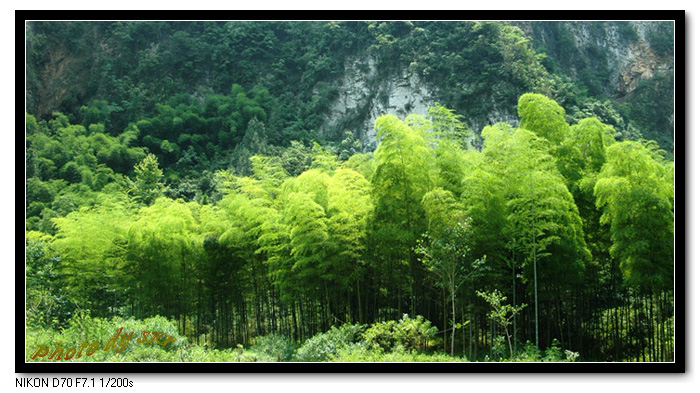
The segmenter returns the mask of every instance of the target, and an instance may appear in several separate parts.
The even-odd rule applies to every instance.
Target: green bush
[[[363,340],[370,348],[377,349],[384,351],[390,350],[395,345],[396,341],[393,333],[396,322],[392,320],[391,321],[375,323],[363,334]]]
[[[400,345],[396,346],[392,351],[386,352],[379,348],[368,348],[365,343],[354,343],[340,349],[335,355],[331,356],[331,360],[335,362],[467,362],[466,358],[458,357],[451,357],[444,353],[438,353],[430,354],[414,350],[408,351]]]
[[[252,347],[252,351],[258,356],[257,360],[265,362],[292,361],[295,353],[295,348],[288,338],[276,333],[265,336],[257,337],[255,345]]]
[[[552,342],[551,346],[545,350],[545,355],[542,361],[545,362],[573,362],[577,360],[579,355],[577,352],[573,352],[568,350],[563,350],[560,346],[560,344],[556,338]]]
[[[100,346],[88,357],[86,348],[79,359],[75,354],[69,362],[140,361],[181,361],[177,356],[186,346],[186,338],[180,336],[174,323],[161,316],[138,320],[115,317],[110,320],[102,318],[92,318],[88,312],[82,311],[73,316],[68,322],[68,326],[60,331],[36,326],[28,326],[27,335],[26,358],[30,361],[57,361],[48,358],[59,345],[65,355],[69,348],[75,347],[77,352],[80,346],[87,341],[88,345],[96,341]],[[151,342],[137,343],[144,331],[163,333],[176,339],[164,346]],[[121,334],[129,334],[133,332],[123,351],[117,353],[116,349],[104,350],[105,346],[116,333],[122,327]],[[49,353],[42,357],[38,356],[34,359],[29,358],[38,350],[41,345],[49,348]],[[159,339],[163,342],[163,336]]]
[[[81,358],[73,357],[69,362],[239,362],[272,361],[271,353],[275,347],[280,347],[282,341],[278,338],[266,337],[261,339],[261,353],[268,353],[266,357],[243,349],[240,345],[236,349],[216,350],[209,350],[202,346],[187,344],[186,338],[180,336],[174,323],[161,316],[150,318],[144,320],[126,319],[115,317],[110,320],[90,317],[89,312],[80,312],[68,321],[69,326],[61,331],[54,330],[39,326],[28,326],[26,354],[28,361],[56,361],[48,358],[60,341],[64,352],[70,347],[79,347],[86,339],[89,343],[96,341],[101,345],[92,355],[86,356],[87,350],[83,351]],[[125,349],[119,353],[114,350],[104,351],[104,346],[121,326],[123,332],[135,332]],[[158,331],[173,337],[177,340],[164,346],[153,343],[139,343],[135,340],[141,337],[141,331]],[[49,354],[35,359],[29,357],[38,350],[39,345],[49,346]],[[290,360],[288,351],[285,359]],[[275,354],[274,361],[278,360]]]
[[[576,362],[579,356],[578,352],[573,352],[569,350],[562,350],[557,339],[554,339],[550,347],[545,349],[544,353],[536,348],[535,345],[528,341],[520,347],[518,353],[513,361],[520,362]]]
[[[518,352],[515,357],[514,361],[519,362],[538,362],[541,356],[540,351],[536,348],[534,344],[529,341],[528,340],[525,344],[521,344],[518,348]]]
[[[425,350],[435,345],[435,341],[431,340],[437,333],[437,328],[432,326],[431,322],[426,320],[422,316],[418,316],[414,319],[410,318],[405,314],[399,322],[391,321],[375,323],[363,334],[363,338],[366,344],[371,348],[378,348],[387,351],[399,345],[407,349]]]
[[[321,362],[330,360],[339,350],[344,348],[351,344],[358,342],[365,325],[353,324],[345,324],[340,327],[333,327],[327,332],[317,334],[305,342],[296,352],[296,360],[306,362]]]

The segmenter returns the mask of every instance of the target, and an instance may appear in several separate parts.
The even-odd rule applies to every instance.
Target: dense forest
[[[674,250],[673,71],[661,67],[623,94],[610,87],[609,55],[594,46],[581,53],[565,23],[443,22],[32,22],[27,24],[26,203],[26,286],[27,360],[53,361],[38,354],[37,346],[78,345],[86,339],[107,341],[117,329],[166,332],[174,341],[167,346],[130,344],[124,353],[104,352],[72,361],[633,361],[673,362],[675,354]],[[333,121],[348,65],[361,56],[372,58],[370,87],[405,73],[418,74],[437,100],[422,113],[403,101],[399,112],[378,115],[370,131],[362,128],[380,102],[392,102],[392,93],[374,86],[359,105]],[[626,22],[589,22],[588,33],[612,31],[625,46],[644,45],[657,59],[673,59],[673,22],[639,26]]]

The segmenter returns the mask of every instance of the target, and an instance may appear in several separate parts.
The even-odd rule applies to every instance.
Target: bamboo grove
[[[93,316],[119,316],[141,319],[158,315],[177,321],[180,332],[199,344],[228,348],[274,332],[298,343],[334,326],[401,319],[403,315],[422,316],[439,328],[444,352],[478,359],[491,352],[498,336],[505,336],[515,352],[528,341],[543,349],[556,339],[564,347],[580,353],[583,360],[616,361],[674,361],[674,166],[667,154],[650,141],[616,141],[614,128],[590,117],[568,125],[562,107],[540,94],[525,94],[518,100],[519,127],[501,123],[485,127],[478,138],[454,112],[438,105],[430,108],[427,116],[411,115],[403,120],[389,114],[375,121],[378,146],[374,152],[354,154],[344,159],[315,143],[310,163],[297,175],[289,174],[278,155],[250,157],[250,177],[219,170],[213,179],[220,198],[188,202],[163,196],[163,175],[156,157],[148,154],[135,168],[133,179],[99,194],[94,203],[52,220],[56,233],[27,232],[27,316],[33,324],[60,324],[78,309],[89,309]],[[490,305],[485,294],[495,292],[515,312],[501,325],[489,317]]]

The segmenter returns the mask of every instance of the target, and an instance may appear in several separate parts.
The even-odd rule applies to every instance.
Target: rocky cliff
[[[612,99],[624,103],[635,91],[641,82],[672,72],[674,68],[673,50],[667,51],[659,42],[660,29],[669,27],[653,22],[514,22],[512,24],[522,30],[538,51],[547,55],[550,72],[558,73],[583,82],[591,95],[602,101]],[[380,77],[373,56],[367,55],[346,60],[343,76],[335,83],[340,95],[333,103],[328,116],[321,131],[340,128],[352,130],[359,136],[367,149],[372,149],[376,144],[373,126],[376,119],[383,114],[393,114],[401,118],[413,113],[425,115],[428,107],[436,102],[442,102],[443,94],[437,86],[428,82],[417,73],[405,67],[396,75],[386,78]],[[482,118],[471,118],[465,119],[477,133],[486,125],[502,121],[517,126],[518,119],[514,107],[502,107],[494,102]],[[669,116],[672,123],[672,112]]]
[[[589,68],[596,68],[609,76],[603,90],[617,96],[626,95],[634,91],[640,81],[653,78],[656,74],[672,71],[674,66],[673,52],[656,42],[661,39],[660,35],[664,33],[664,29],[672,29],[671,22],[662,23],[658,22],[638,21],[636,22],[559,22],[555,24],[541,22],[513,23],[524,31],[532,40],[534,46],[544,48],[549,56],[558,60],[566,74],[575,77],[581,77],[582,71]],[[561,46],[570,44],[574,46],[565,50]]]
[[[366,150],[373,150],[377,143],[374,128],[374,124],[377,118],[385,114],[393,114],[403,119],[410,114],[416,114],[427,115],[427,108],[439,100],[439,95],[436,88],[425,82],[414,72],[403,70],[399,75],[386,78],[380,77],[374,59],[370,56],[350,59],[346,62],[343,76],[337,84],[338,98],[331,104],[327,120],[322,128],[321,133],[329,129],[345,128],[355,130]]]

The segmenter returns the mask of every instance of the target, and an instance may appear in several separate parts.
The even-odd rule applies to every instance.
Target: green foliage
[[[575,362],[579,360],[579,355],[577,352],[573,352],[569,350],[562,350],[558,341],[554,339],[550,347],[549,347],[543,351],[538,350],[531,342],[527,341],[517,355],[512,361],[519,362]]]
[[[439,88],[441,92],[441,102],[452,108],[462,108],[459,113],[472,121],[485,122],[491,101],[504,108],[511,108],[519,95],[529,91],[545,93],[549,90],[546,71],[541,62],[541,56],[535,53],[529,41],[520,29],[503,22],[414,22],[410,24],[396,23],[382,23],[370,31],[374,35],[380,63],[378,69],[391,70],[402,64],[410,64],[409,69]]]
[[[372,240],[376,246],[375,251],[379,254],[378,258],[386,263],[379,268],[395,275],[388,280],[405,281],[408,272],[405,266],[417,265],[412,250],[420,234],[424,232],[424,211],[421,204],[422,197],[430,190],[432,184],[428,145],[424,137],[424,131],[406,124],[394,116],[386,115],[376,120],[377,137],[380,142],[374,155],[376,169],[371,179],[374,206]]]
[[[137,202],[147,205],[151,205],[162,193],[164,188],[164,184],[162,180],[163,176],[163,171],[159,168],[157,159],[154,155],[150,154],[134,167],[135,175],[135,181],[129,181],[129,191]]]
[[[355,52],[363,35],[363,23],[341,23],[335,28],[327,28],[324,23],[302,22],[261,23],[257,22],[193,22],[181,23],[159,22],[132,23],[128,22],[94,22],[80,23],[58,22],[34,22],[30,36],[30,73],[38,79],[44,75],[38,69],[56,69],[50,58],[59,54],[73,64],[77,72],[71,75],[71,88],[62,95],[61,87],[50,80],[30,84],[31,97],[30,112],[44,116],[47,104],[39,98],[47,91],[58,97],[53,105],[71,108],[87,122],[101,122],[109,128],[122,129],[132,120],[155,116],[157,104],[171,101],[173,107],[179,104],[188,105],[193,95],[200,96],[209,89],[217,95],[228,94],[229,100],[222,100],[229,110],[215,103],[207,104],[206,118],[216,111],[223,112],[224,116],[216,116],[234,128],[216,126],[213,136],[230,133],[239,138],[251,118],[256,118],[283,132],[275,136],[274,143],[280,145],[300,137],[303,128],[314,129],[319,123],[320,118],[309,119],[308,128],[302,119],[314,113],[322,113],[333,92],[329,88],[321,100],[313,104],[313,90],[342,71],[345,57]],[[98,98],[87,106],[74,105],[78,97]],[[277,98],[289,95],[298,99],[279,102]],[[189,120],[180,115],[186,127]],[[260,69],[267,69],[263,76]],[[253,41],[261,45],[250,45]]]
[[[307,147],[300,141],[291,141],[290,146],[285,149],[281,156],[283,168],[292,176],[297,176],[299,175],[311,167],[312,159],[312,154],[311,149]]]
[[[351,345],[360,342],[362,332],[367,326],[356,324],[345,324],[339,327],[334,326],[329,330],[325,332],[316,334],[311,338],[305,341],[296,351],[296,360],[304,362],[319,362],[330,361],[336,358],[339,352]]]
[[[326,243],[329,237],[327,221],[323,207],[314,201],[307,193],[292,193],[289,197],[288,209],[285,214],[291,222],[290,229],[290,237],[291,255],[295,260],[292,270],[299,272],[299,277],[313,280],[321,275],[321,265],[326,257]]]
[[[258,355],[258,361],[268,362],[289,361],[294,360],[295,351],[295,347],[289,340],[289,339],[279,334],[273,334],[256,338],[255,344],[251,349]]]
[[[609,338],[601,344],[577,323],[624,309],[625,297],[618,282],[654,291],[654,318],[634,301],[635,328],[611,326],[616,333],[628,334],[641,351],[672,339],[657,337],[669,326],[650,329],[652,337],[644,337],[645,322],[664,323],[674,316],[665,295],[673,278],[673,165],[653,143],[614,142],[615,129],[595,115],[568,126],[562,107],[542,95],[526,94],[521,100],[522,129],[500,123],[483,128],[481,150],[472,149],[473,137],[457,113],[440,106],[429,109],[429,118],[411,114],[404,122],[393,116],[381,116],[376,123],[379,146],[374,153],[355,153],[350,135],[344,147],[299,141],[282,150],[265,142],[272,111],[255,109],[271,98],[257,87],[247,92],[234,84],[229,96],[208,95],[202,102],[181,95],[158,107],[158,115],[139,122],[114,138],[103,125],[102,102],[85,109],[86,125],[71,125],[68,117],[58,112],[50,122],[28,119],[27,230],[27,244],[27,319],[34,342],[76,333],[80,323],[102,336],[117,328],[103,317],[130,324],[126,318],[163,318],[154,329],[176,329],[181,339],[206,344],[206,348],[187,344],[176,351],[136,346],[125,359],[143,361],[315,361],[373,359],[377,361],[465,360],[423,352],[450,340],[451,352],[481,360],[487,348],[492,359],[559,361],[567,358],[556,343],[544,354],[510,347],[527,339],[557,339],[594,358],[598,354],[580,345],[611,347]],[[224,117],[229,130],[246,125],[238,153],[202,163],[217,147],[201,147],[204,129],[223,127],[205,120]],[[385,25],[376,43],[388,50],[414,29],[408,24],[398,31]],[[249,164],[241,171],[191,172],[224,163],[232,169],[245,158]],[[141,138],[156,154],[145,154],[146,149],[127,147]],[[478,25],[483,34],[497,34],[498,24]],[[554,327],[536,334],[538,317]],[[534,300],[543,312],[517,306]],[[112,148],[122,164],[109,166]],[[339,320],[357,322],[332,329]],[[515,320],[518,328],[513,337],[509,331]],[[477,300],[477,291],[490,302]]]
[[[651,30],[648,39],[651,47],[657,55],[662,57],[669,56],[673,56],[674,52],[674,26],[673,22],[660,22],[655,29]]]
[[[410,318],[405,314],[402,319],[398,321],[391,320],[391,321],[375,323],[366,330],[362,336],[364,341],[369,348],[390,351],[399,347],[408,350],[424,350],[428,349],[436,344],[434,338],[437,333],[437,328],[432,326],[431,322],[426,320],[420,315],[415,318]]]
[[[452,110],[437,104],[428,108],[428,113],[433,136],[440,141],[454,141],[461,147],[468,147],[475,137],[472,131],[464,123],[463,116],[457,114]]]
[[[528,305],[522,304],[519,306],[514,306],[510,304],[501,304],[506,301],[507,297],[499,292],[498,290],[495,290],[490,293],[477,291],[477,295],[485,300],[490,305],[491,310],[488,314],[488,318],[501,327],[507,336],[510,353],[510,358],[513,358],[514,354],[511,342],[510,334],[508,329],[516,315]]]
[[[59,271],[61,266],[61,258],[47,241],[46,237],[36,232],[28,232],[25,249],[26,261],[26,321],[28,325],[46,327],[54,327],[68,319],[71,311],[71,305],[66,296],[65,291],[61,286]]]
[[[324,172],[329,173],[333,172],[337,168],[339,164],[335,155],[325,149],[320,145],[318,143],[314,142],[312,149],[312,158],[311,169],[318,169]]]
[[[365,258],[367,234],[367,230],[373,206],[371,201],[370,184],[362,175],[349,169],[340,168],[335,171],[328,184],[328,203],[327,214],[329,218],[328,225],[329,241],[329,259],[333,261],[332,263],[325,262],[326,270],[334,282],[334,287],[348,289],[353,281],[357,282],[363,275],[366,262]]]
[[[368,349],[361,345],[351,345],[339,350],[340,351],[331,359],[335,362],[390,362],[394,363],[403,362],[463,362],[468,361],[464,358],[458,357],[452,357],[446,354],[440,353],[436,353],[430,354],[417,351],[396,350],[388,352],[383,351],[379,349]]]
[[[67,362],[118,362],[141,361],[180,361],[178,354],[182,349],[186,348],[187,340],[179,334],[176,325],[162,317],[156,317],[139,320],[116,317],[109,319],[91,317],[89,312],[82,311],[77,313],[71,318],[67,327],[59,331],[30,326],[27,333],[26,357],[28,361],[35,361],[50,362],[55,360],[48,358],[59,343],[64,350],[73,347],[77,349],[85,342],[89,344],[97,341],[100,346],[92,355],[86,356],[87,351],[82,352],[81,358],[77,358],[77,354]],[[144,331],[156,331],[170,336],[175,339],[164,346],[155,343],[137,342]],[[115,336],[119,328],[123,328],[122,334],[134,332],[124,347],[120,340],[113,350],[104,350],[111,338]],[[47,356],[31,359],[31,355],[37,351],[39,345],[49,346],[50,350]]]
[[[523,277],[530,285],[534,280],[533,266],[536,257],[540,274],[567,285],[577,282],[583,269],[584,263],[591,257],[583,238],[582,225],[577,208],[563,178],[555,166],[553,158],[549,153],[549,142],[522,128],[516,130],[503,126],[484,128],[484,149],[476,170],[464,180],[465,189],[463,197],[468,208],[467,213],[472,218],[472,248],[477,255],[488,255],[494,267],[506,265],[513,251],[518,252],[515,259],[522,261]]]
[[[429,220],[433,224],[430,229],[417,244],[416,253],[421,257],[421,261],[427,270],[436,276],[436,282],[438,286],[447,289],[451,302],[452,337],[450,354],[454,356],[454,339],[457,326],[455,304],[457,300],[456,295],[462,285],[466,282],[472,283],[484,269],[485,257],[468,263],[471,253],[468,222],[464,217],[464,212],[458,207],[456,202],[449,192],[438,188],[425,195],[423,201]]]
[[[90,317],[86,312],[80,312],[72,318],[68,327],[60,331],[29,325],[27,336],[27,360],[31,362],[41,361],[53,363],[54,359],[47,359],[59,343],[64,350],[73,347],[77,349],[86,340],[90,343],[97,341],[101,346],[91,355],[86,357],[87,351],[83,349],[80,360],[75,356],[68,362],[252,362],[261,360],[260,354],[249,351],[244,351],[242,347],[235,349],[217,350],[191,344],[183,337],[178,334],[176,325],[162,317],[156,317],[139,320],[118,318],[106,319]],[[134,332],[125,349],[119,353],[114,350],[104,351],[104,347],[119,327],[123,328],[122,333]],[[143,331],[154,331],[172,336],[175,340],[163,346],[153,343],[137,342]],[[50,351],[47,356],[30,359],[40,345],[49,346]]]
[[[270,149],[267,143],[266,134],[264,124],[256,118],[252,118],[249,123],[246,131],[241,143],[237,144],[233,154],[233,166],[239,174],[246,175],[250,175],[252,172],[250,157],[257,154],[262,155],[267,154]]]
[[[572,132],[568,144],[577,150],[582,161],[579,171],[585,174],[595,173],[599,172],[605,161],[605,151],[607,147],[614,143],[614,128],[608,125],[602,123],[597,119],[591,118],[581,120],[572,127]],[[570,155],[577,158],[575,152],[571,152]]]
[[[521,95],[518,101],[518,114],[521,119],[520,128],[534,132],[538,136],[547,139],[555,147],[559,145],[569,134],[569,127],[565,120],[565,113],[563,108],[554,101],[546,97],[539,94],[528,94]]]
[[[57,229],[56,237],[52,244],[58,253],[63,256],[60,269],[63,277],[62,285],[72,300],[94,311],[99,316],[118,313],[119,307],[123,305],[128,295],[128,284],[131,276],[125,251],[128,222],[132,217],[133,211],[129,203],[124,201],[105,201],[92,209],[84,207],[64,217],[54,219]]]
[[[623,39],[629,42],[633,43],[638,41],[639,37],[636,31],[630,22],[617,22],[618,32]]]
[[[49,233],[56,232],[49,219],[63,216],[83,206],[89,206],[95,203],[99,194],[120,194],[124,183],[122,174],[131,170],[135,162],[145,157],[144,148],[129,146],[131,141],[128,137],[133,131],[114,137],[105,134],[103,128],[98,124],[91,124],[88,132],[82,125],[71,125],[66,117],[60,113],[55,113],[53,121],[37,123],[28,116],[27,155],[27,224],[29,229],[40,230]]]
[[[610,70],[608,66],[607,52],[603,50],[594,41],[584,45],[577,41],[574,35],[580,35],[582,30],[593,37],[602,37],[606,35],[608,30],[616,30],[618,22],[532,22],[530,25],[533,32],[532,37],[534,46],[539,48],[547,54],[548,68],[551,72],[561,75],[579,79],[579,83],[592,97],[598,97],[606,93],[609,88]],[[624,40],[629,39],[629,33],[625,34]]]
[[[639,85],[630,96],[629,100],[625,104],[622,110],[626,112],[629,122],[641,131],[641,135],[636,138],[625,138],[629,139],[643,139],[655,140],[663,149],[670,151],[674,143],[674,72],[658,72],[652,79],[641,81]]]
[[[337,86],[348,62],[357,57],[373,56],[382,78],[408,72],[437,87],[441,101],[474,123],[485,124],[494,105],[514,113],[516,98],[525,92],[572,95],[559,103],[571,109],[565,101],[581,101],[592,95],[602,100],[612,98],[612,75],[608,67],[610,52],[599,49],[602,37],[618,37],[626,45],[640,39],[631,22],[425,22],[246,22],[32,22],[28,37],[28,110],[40,120],[50,117],[53,111],[62,111],[88,128],[92,124],[103,124],[107,134],[115,135],[141,119],[157,120],[147,134],[154,134],[149,147],[168,168],[192,147],[211,162],[228,162],[225,152],[240,142],[251,119],[261,120],[270,131],[269,143],[281,147],[293,140],[317,140],[313,132],[326,125],[324,117],[338,95]],[[673,55],[673,22],[656,22],[646,36],[656,55],[663,57]],[[342,123],[351,124],[367,117],[369,106]],[[159,148],[163,139],[178,147],[169,156]],[[564,88],[554,86],[560,78],[573,78],[575,86]],[[347,127],[328,131],[330,139],[340,140]],[[589,45],[581,45],[574,34],[591,37]],[[67,68],[55,59],[66,59]]]
[[[609,224],[612,243],[609,254],[619,262],[626,283],[635,287],[657,290],[671,288],[673,281],[674,192],[673,162],[665,161],[654,143],[626,142],[612,144],[606,151],[606,162],[603,166],[594,190],[597,207],[603,210],[600,224]]]
[[[572,362],[577,360],[578,354],[567,350],[565,351],[562,350],[558,341],[554,339],[550,347],[545,350],[545,354],[543,358],[543,362],[555,362],[559,361]]]
[[[203,246],[203,237],[198,220],[198,206],[195,202],[185,203],[181,200],[175,201],[165,198],[158,198],[152,206],[142,208],[127,233],[125,251],[130,271],[137,284],[133,291],[138,299],[139,312],[149,315],[165,314],[169,316],[189,308],[194,292],[192,281],[196,278],[197,264],[202,258]]]
[[[281,161],[278,157],[273,157],[257,155],[250,157],[252,165],[253,178],[260,180],[260,185],[270,193],[274,195],[274,190],[280,186],[289,176],[289,175],[284,168]]]

